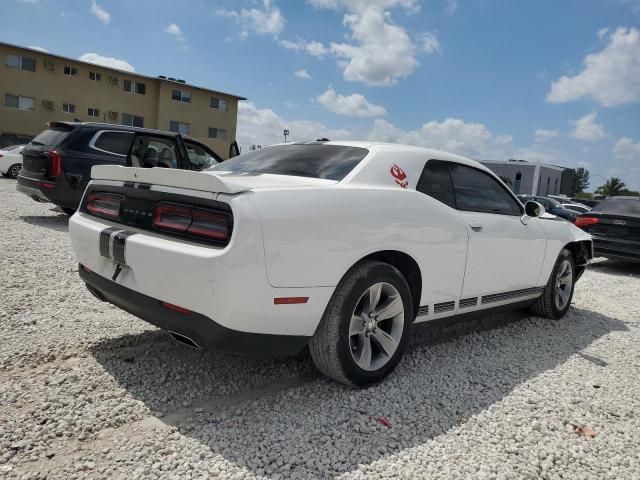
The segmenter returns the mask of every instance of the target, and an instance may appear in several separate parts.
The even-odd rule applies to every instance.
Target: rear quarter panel
[[[567,221],[559,219],[551,219],[539,218],[533,220],[539,223],[544,230],[547,237],[547,247],[544,260],[538,281],[538,286],[545,286],[550,276],[560,252],[570,243],[585,240],[590,240],[591,236],[574,225]]]
[[[396,250],[410,255],[419,264],[423,279],[422,296],[431,302],[446,301],[459,294],[463,278],[467,244],[467,235],[463,221],[458,212],[440,202],[414,190],[402,190],[398,186],[387,188],[369,188],[340,184],[330,188],[314,189],[261,191],[253,193],[252,200],[261,218],[267,267],[268,281],[275,287],[299,287],[336,286],[348,269],[365,256],[379,251]]]

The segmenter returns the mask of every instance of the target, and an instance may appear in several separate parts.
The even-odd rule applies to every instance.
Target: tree
[[[589,187],[590,181],[589,182],[590,172],[582,167],[580,167],[574,170],[574,193],[581,193],[585,191]]]
[[[512,186],[512,182],[511,178],[504,176],[499,176],[500,179],[507,185],[511,188]]]
[[[626,185],[622,182],[620,178],[612,177],[603,185],[599,187],[596,191],[596,195],[601,195],[605,197],[609,197],[619,195],[625,189]]]

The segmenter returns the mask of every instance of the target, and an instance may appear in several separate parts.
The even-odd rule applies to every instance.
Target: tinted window
[[[94,148],[99,149],[114,154],[125,156],[128,154],[134,135],[128,132],[105,132],[100,132],[100,134],[93,144]]]
[[[240,155],[222,163],[211,169],[240,173],[273,174],[297,176],[335,180],[341,180],[368,154],[368,150],[363,148],[321,144],[311,145],[298,145],[293,144],[268,147],[259,149]]]
[[[130,156],[131,162],[131,166],[147,168],[155,167],[176,168],[177,164],[176,146],[174,141],[167,138],[138,135],[135,139]]]
[[[605,200],[600,203],[593,208],[591,212],[596,212],[612,214],[640,216],[640,198],[617,198],[613,197]]]
[[[447,164],[442,161],[431,160],[427,162],[416,187],[417,190],[438,200],[455,209],[455,201],[453,187]]]
[[[60,144],[69,134],[71,130],[70,128],[60,127],[54,127],[46,130],[41,133],[33,139],[30,143],[32,145],[41,145],[56,146]]]
[[[461,165],[455,164],[450,164],[450,170],[454,188],[457,208],[461,210],[514,215],[521,215],[521,207],[512,196],[498,182],[485,172]]]

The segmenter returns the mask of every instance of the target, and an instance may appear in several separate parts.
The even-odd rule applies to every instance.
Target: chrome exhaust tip
[[[191,338],[187,336],[174,331],[168,330],[169,335],[177,342],[187,346],[194,349],[201,349],[197,342],[196,342]]]

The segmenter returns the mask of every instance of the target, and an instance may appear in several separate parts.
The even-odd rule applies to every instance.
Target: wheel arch
[[[569,250],[573,256],[576,267],[576,280],[578,280],[584,271],[589,261],[593,258],[592,241],[590,240],[576,240],[566,244],[563,248]]]
[[[413,315],[415,319],[420,303],[422,288],[422,276],[420,268],[418,264],[414,258],[406,253],[396,250],[383,250],[368,254],[360,259],[351,266],[349,271],[356,265],[367,260],[383,262],[393,266],[398,269],[405,279],[409,286],[412,297]]]

